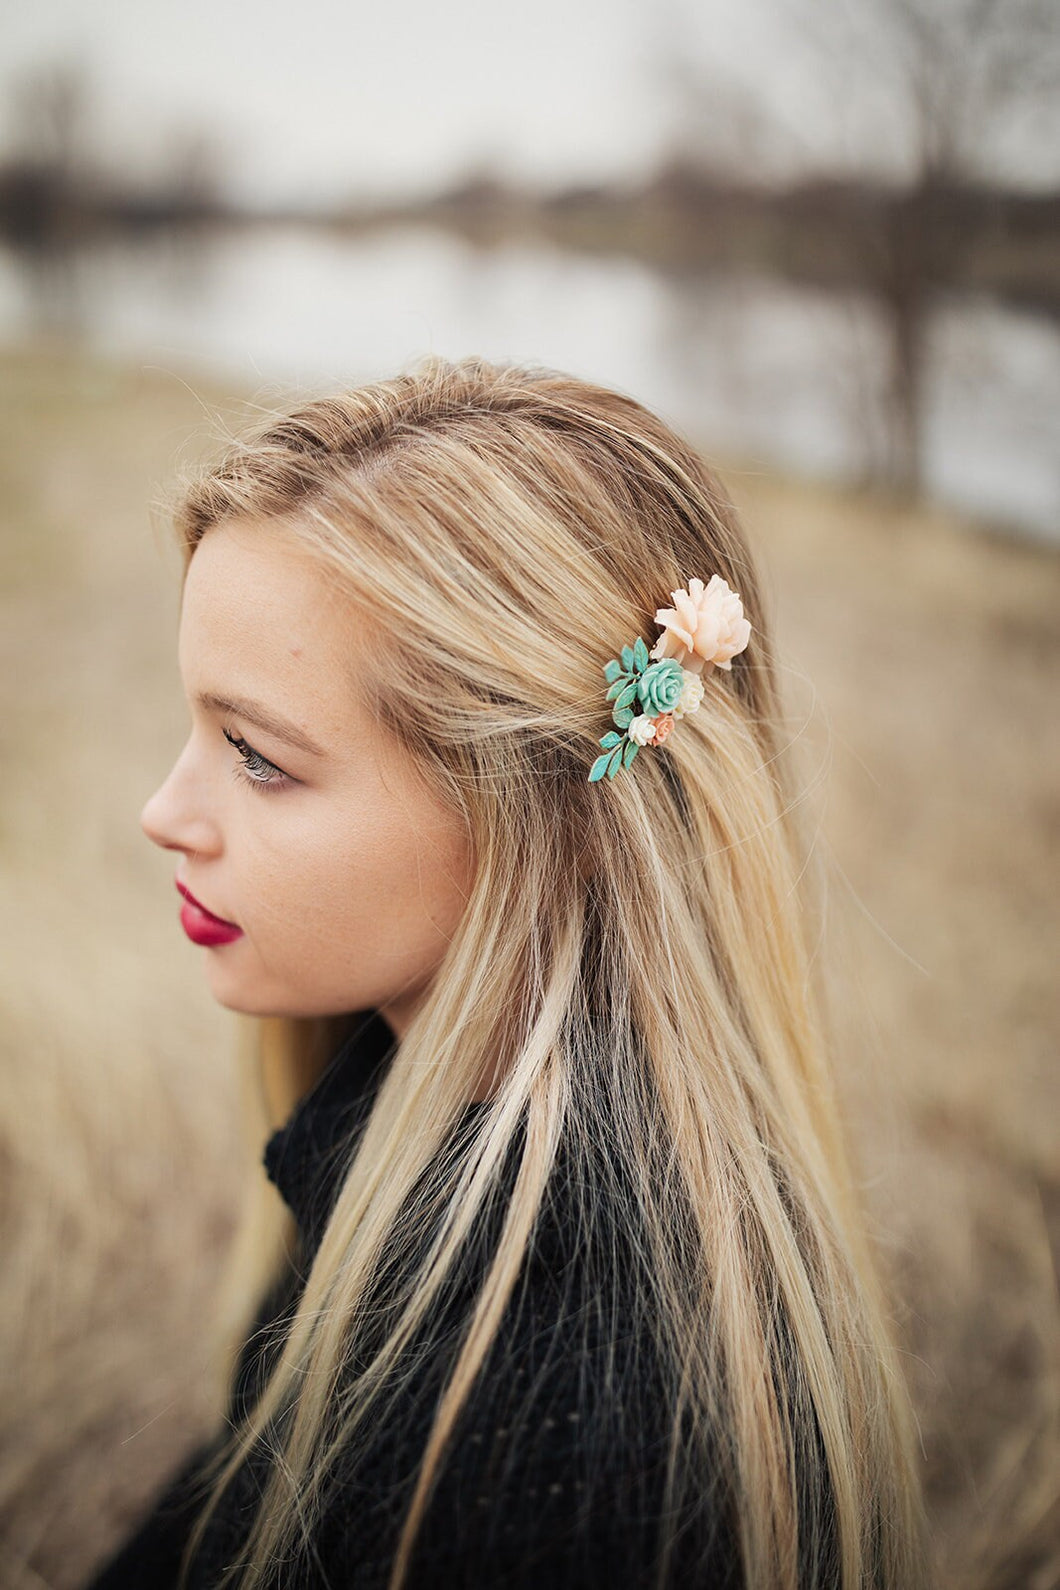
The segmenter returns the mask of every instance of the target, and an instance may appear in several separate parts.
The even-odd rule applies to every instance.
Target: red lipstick
[[[216,916],[199,903],[179,879],[174,882],[184,901],[180,914],[181,924],[189,938],[197,944],[210,947],[229,943],[242,936],[243,930],[234,924]]]

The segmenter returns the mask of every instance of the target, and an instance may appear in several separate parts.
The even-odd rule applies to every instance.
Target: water
[[[296,229],[231,231],[140,246],[102,245],[29,274],[14,257],[0,250],[0,338],[11,344],[42,323],[92,347],[192,379],[203,370],[250,389],[260,402],[283,401],[292,386],[309,392],[392,374],[427,353],[527,359],[595,379],[637,395],[712,453],[847,481],[875,474],[886,451],[887,324],[868,295],[828,293],[747,274],[674,282],[630,261],[575,256],[550,247],[513,244],[486,252],[427,226],[349,237]],[[945,302],[931,318],[923,433],[926,485],[930,495],[1015,532],[1060,542],[1060,326],[982,299]]]

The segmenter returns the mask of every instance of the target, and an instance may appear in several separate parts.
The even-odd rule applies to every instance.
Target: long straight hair
[[[724,491],[694,450],[632,398],[553,370],[431,357],[412,372],[270,415],[184,486],[175,521],[187,564],[209,529],[229,521],[280,526],[312,553],[379,637],[384,666],[359,683],[366,703],[466,824],[475,859],[473,892],[444,958],[382,1081],[286,1335],[258,1400],[222,1447],[185,1560],[186,1568],[225,1489],[256,1443],[270,1444],[273,1462],[242,1553],[220,1582],[244,1590],[272,1583],[271,1566],[312,1537],[332,1459],[357,1439],[402,1376],[403,1354],[444,1292],[463,1246],[492,1206],[516,1134],[519,1164],[498,1240],[465,1324],[402,1523],[388,1590],[401,1590],[424,1509],[527,1252],[562,1141],[589,1159],[602,1141],[617,1185],[635,1188],[644,1253],[631,1278],[667,1363],[672,1423],[667,1502],[716,1487],[720,1450],[747,1585],[782,1590],[821,1583],[912,1590],[924,1582],[920,1504],[911,1415],[838,1121],[811,930],[821,891],[782,715],[769,618],[750,548]],[[753,631],[747,649],[706,679],[702,707],[612,781],[587,782],[609,714],[602,666],[651,624],[673,589],[717,572],[740,594]],[[269,1019],[255,1025],[275,1122],[295,1103],[343,1031],[342,1020]],[[246,1322],[286,1244],[248,1218],[230,1327]],[[442,1153],[479,1078],[492,1073],[497,1083],[461,1155]],[[578,1217],[590,1222],[598,1186],[586,1177]],[[432,1235],[424,1253],[409,1236],[427,1222]]]

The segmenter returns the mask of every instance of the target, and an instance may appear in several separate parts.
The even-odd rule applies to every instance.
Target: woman
[[[719,485],[684,441],[634,400],[554,371],[430,359],[416,371],[274,417],[190,486],[177,518],[185,565],[179,659],[193,727],[179,760],[142,815],[148,836],[175,852],[184,928],[203,945],[213,995],[258,1021],[262,1078],[274,1112],[265,1168],[296,1222],[295,1246],[263,1239],[260,1212],[244,1233],[244,1257],[276,1255],[244,1300],[240,1331],[259,1316],[231,1380],[230,1420],[97,1583],[174,1585],[217,1586],[561,1586],[915,1587],[924,1581],[911,1421],[846,1166],[812,993],[807,859],[778,699],[774,656],[751,553]]]

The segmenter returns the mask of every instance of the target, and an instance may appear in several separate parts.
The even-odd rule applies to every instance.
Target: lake
[[[576,256],[553,247],[510,244],[486,250],[425,224],[353,236],[282,226],[169,236],[136,245],[104,243],[29,267],[0,248],[0,337],[10,345],[42,330],[72,336],[92,349],[162,368],[193,383],[198,371],[231,380],[263,402],[391,375],[426,353],[512,358],[545,364],[617,387],[645,401],[711,453],[754,467],[774,466],[848,482],[874,475],[884,454],[887,327],[878,305],[863,292],[836,294],[745,273],[675,281],[629,260]],[[930,495],[1014,533],[1060,542],[1060,324],[1040,316],[965,297],[940,303],[931,316],[923,425],[924,475]]]

